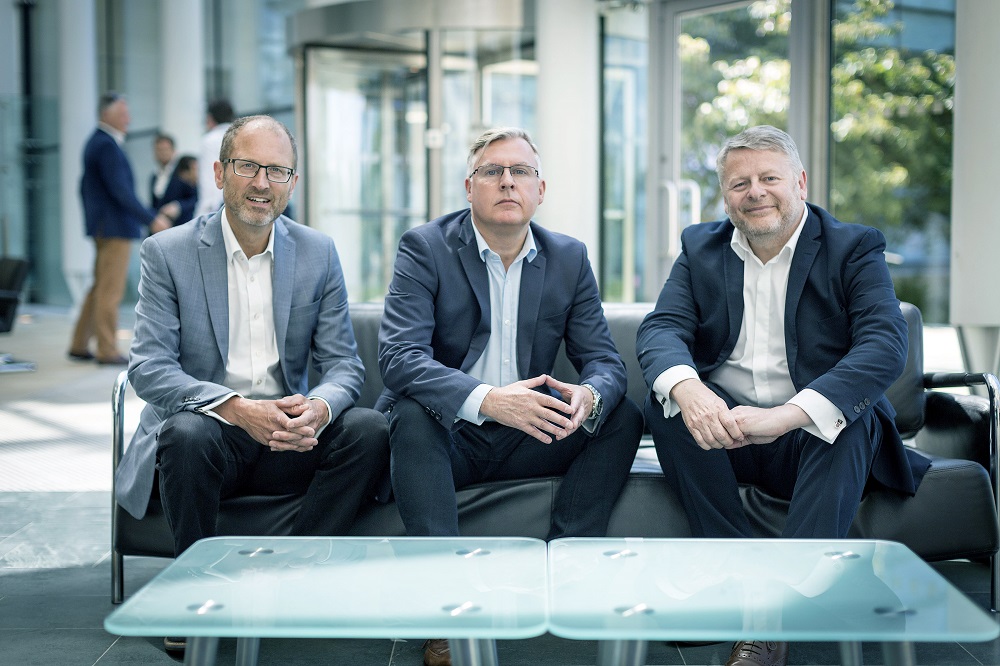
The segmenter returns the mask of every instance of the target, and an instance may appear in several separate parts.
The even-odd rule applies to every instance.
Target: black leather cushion
[[[899,414],[899,426],[908,432],[923,424],[926,394],[927,426],[916,437],[922,448],[979,461],[935,458],[915,496],[909,499],[888,491],[872,491],[863,502],[849,536],[901,541],[926,560],[987,556],[997,551],[1000,540],[990,481],[983,466],[988,463],[989,416],[983,398],[922,391],[922,327],[917,309],[904,305],[910,333],[909,358],[904,376],[891,388],[890,396]],[[560,480],[556,477],[481,484],[458,491],[461,533],[469,535],[514,535],[544,538],[548,532],[552,502]],[[687,519],[677,498],[665,482],[651,446],[640,450],[630,476],[612,514],[608,535],[623,537],[690,537]],[[239,497],[223,502],[219,525],[219,534],[288,534],[301,499],[293,496]],[[146,519],[138,521],[116,506],[115,549],[126,555],[172,556],[172,541],[157,497],[152,500]],[[634,354],[635,331],[652,304],[605,304],[612,334],[629,370],[628,396],[641,406],[647,391]],[[367,376],[359,404],[371,407],[381,389],[377,360],[377,333],[382,311],[381,304],[353,304],[350,310]],[[787,502],[770,496],[756,488],[745,487],[740,490],[753,524],[761,536],[779,536],[787,513]],[[353,535],[391,536],[405,533],[395,505],[372,503],[364,508],[353,529]],[[560,378],[575,378],[575,372],[563,356],[553,373]]]
[[[902,374],[889,389],[886,394],[896,411],[896,422],[897,428],[904,439],[911,437],[924,426],[925,414],[925,399],[923,383],[923,348],[922,319],[919,309],[908,303],[901,303],[901,308],[908,326],[908,351],[906,364]]]

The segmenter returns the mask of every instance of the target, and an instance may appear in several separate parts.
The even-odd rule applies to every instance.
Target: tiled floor
[[[0,665],[179,664],[163,651],[160,637],[124,638],[105,633],[102,619],[111,612],[109,548],[110,520],[110,393],[118,369],[70,362],[63,357],[71,320],[64,310],[36,307],[21,308],[24,315],[11,334],[0,336],[0,350],[39,364],[34,373],[0,373]],[[420,665],[422,652],[418,642],[379,640],[298,640],[262,640],[260,664]],[[525,641],[501,641],[497,649],[502,664],[512,666],[594,664],[597,644],[545,636]],[[982,644],[917,644],[918,664],[986,666],[1000,664],[1000,640]],[[648,664],[723,664],[728,656],[729,645],[678,648],[661,642],[649,645]],[[951,562],[935,566],[984,608],[988,599],[988,572],[982,564]],[[838,647],[829,643],[793,644],[789,663],[824,665],[839,663]],[[126,558],[126,595],[131,594],[167,564],[166,560],[154,558]],[[926,344],[938,356],[928,360],[929,369],[950,369],[956,360],[946,330],[940,330],[938,341]],[[221,641],[219,664],[234,663],[235,641]],[[878,644],[864,644],[864,664],[883,663]],[[123,325],[129,325],[127,313],[123,313]]]

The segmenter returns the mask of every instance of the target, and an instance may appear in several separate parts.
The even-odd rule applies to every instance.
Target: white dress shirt
[[[275,399],[285,396],[274,324],[272,279],[274,234],[272,229],[265,251],[248,259],[231,229],[226,210],[222,210],[222,226],[227,262],[229,318],[229,347],[226,365],[225,385],[233,391],[199,410],[231,425],[213,410],[235,395],[252,399]],[[327,403],[327,415],[332,414]],[[317,428],[317,437],[323,428]]]
[[[787,287],[792,258],[808,212],[807,207],[792,237],[775,257],[764,265],[752,251],[744,234],[738,230],[734,231],[731,247],[744,263],[744,309],[740,332],[735,346],[729,358],[709,375],[709,380],[723,388],[740,404],[768,408],[784,404],[796,404],[809,416],[813,423],[804,430],[831,444],[842,430],[846,422],[844,415],[831,401],[811,388],[796,392],[788,366],[785,336],[785,307]],[[676,415],[680,409],[669,397],[671,389],[683,379],[698,378],[696,370],[689,366],[675,366],[664,371],[654,382],[653,390],[668,418]]]
[[[501,257],[490,248],[473,222],[473,228],[481,260],[486,264],[490,294],[491,334],[485,350],[468,371],[469,375],[483,382],[472,391],[458,411],[458,417],[479,425],[486,420],[479,412],[486,395],[494,386],[505,386],[521,380],[518,374],[517,339],[518,313],[521,278],[524,261],[532,261],[538,253],[530,227],[521,249],[509,268],[505,269]]]

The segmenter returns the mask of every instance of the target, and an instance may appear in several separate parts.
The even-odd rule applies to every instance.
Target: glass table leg
[[[614,640],[612,641],[599,641],[598,646],[597,666],[643,666],[646,661],[648,646],[647,640]]]
[[[840,651],[840,662],[842,666],[862,666],[863,662],[862,653],[862,646],[860,642],[852,642],[844,641],[839,643]]]
[[[217,651],[219,641],[219,637],[188,637],[185,651],[184,662],[185,666],[214,666],[216,661]]]
[[[916,666],[914,645],[910,642],[882,642],[882,649],[885,666]]]
[[[236,652],[236,666],[257,666],[259,657],[260,639],[249,637],[241,637],[237,639]]]
[[[498,660],[495,639],[448,639],[453,666],[498,666]]]

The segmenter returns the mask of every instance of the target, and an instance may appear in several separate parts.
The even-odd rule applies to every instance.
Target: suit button
[[[855,413],[860,414],[861,410],[861,409],[859,406],[855,406],[854,409]]]
[[[870,404],[870,399],[866,398],[865,397],[864,404],[865,406],[869,406]]]

